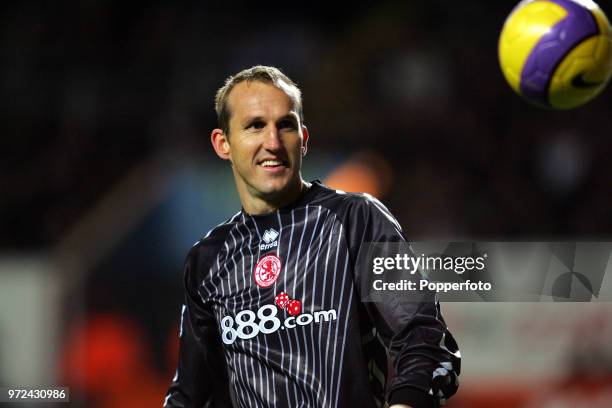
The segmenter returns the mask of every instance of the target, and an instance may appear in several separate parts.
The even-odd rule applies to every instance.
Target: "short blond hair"
[[[234,86],[245,81],[249,82],[256,81],[272,84],[285,92],[293,99],[295,109],[301,121],[303,122],[302,102],[301,91],[296,84],[276,67],[268,66],[259,65],[243,70],[238,73],[227,78],[224,85],[217,91],[215,99],[215,109],[217,116],[219,128],[227,135],[229,135],[229,125],[231,114],[228,104],[229,95]]]

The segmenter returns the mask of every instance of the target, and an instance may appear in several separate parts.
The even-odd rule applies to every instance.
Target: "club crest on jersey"
[[[281,271],[281,261],[276,255],[270,254],[260,259],[257,263],[254,272],[254,279],[258,286],[265,288],[271,286],[277,279]]]
[[[279,233],[275,230],[271,228],[270,229],[266,229],[263,234],[262,239],[265,243],[260,244],[260,250],[264,251],[278,246],[277,237],[278,239]]]

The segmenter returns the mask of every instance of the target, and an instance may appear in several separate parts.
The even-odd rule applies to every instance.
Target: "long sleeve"
[[[199,253],[202,249],[198,246],[193,247],[187,259],[184,270],[185,302],[182,308],[180,331],[179,363],[174,377],[171,383],[163,407],[199,408],[206,407],[231,407],[229,396],[228,383],[223,351],[215,319],[211,309],[203,303],[197,292],[201,268],[206,268],[205,261]]]
[[[370,323],[375,329],[377,336],[387,350],[389,355],[386,390],[386,398],[389,404],[408,404],[414,408],[427,408],[440,406],[458,389],[458,377],[460,370],[460,354],[456,343],[440,313],[440,307],[434,292],[426,292],[418,302],[406,296],[386,296],[382,302],[367,302],[363,304]],[[405,238],[398,223],[381,203],[372,197],[366,196],[364,200],[359,200],[351,212],[349,230],[352,256],[358,260],[360,250],[365,249],[366,242],[404,242]]]

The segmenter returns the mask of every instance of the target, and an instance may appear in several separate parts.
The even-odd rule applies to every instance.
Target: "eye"
[[[278,128],[280,129],[295,130],[297,127],[296,123],[293,120],[289,119],[282,119],[278,124]]]
[[[259,120],[254,120],[254,121],[249,123],[246,128],[247,129],[257,129],[255,130],[261,129],[265,127],[265,123],[263,121]]]

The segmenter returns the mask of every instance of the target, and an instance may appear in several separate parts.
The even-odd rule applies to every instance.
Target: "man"
[[[394,407],[436,407],[456,391],[460,362],[456,344],[439,313],[439,305],[433,299],[418,303],[362,303],[359,291],[358,254],[366,242],[404,241],[400,226],[381,203],[366,194],[349,194],[329,189],[318,182],[306,183],[299,173],[310,135],[303,123],[301,93],[295,84],[275,67],[255,66],[229,78],[217,94],[216,101],[219,128],[212,131],[211,141],[217,155],[231,164],[242,207],[239,213],[211,231],[190,250],[184,276],[186,293],[181,320],[179,365],[165,401],[164,407],[379,407],[387,403]]]

